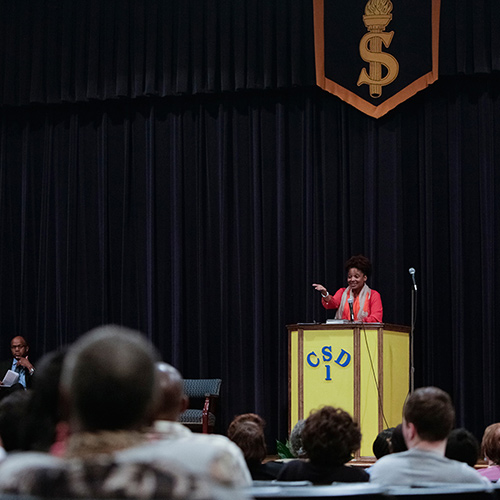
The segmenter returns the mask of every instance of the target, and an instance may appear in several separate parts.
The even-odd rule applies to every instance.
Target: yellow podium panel
[[[372,445],[375,438],[382,429],[396,425],[402,421],[402,408],[409,389],[409,327],[385,324],[339,323],[337,324],[289,325],[289,427],[290,431],[297,421],[307,417],[312,410],[328,405],[341,408],[349,412],[360,425],[362,434],[362,444],[356,458],[373,456]]]

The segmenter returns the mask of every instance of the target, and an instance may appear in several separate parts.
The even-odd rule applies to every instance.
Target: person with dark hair
[[[485,480],[479,476],[473,468],[464,463],[449,459],[444,456],[448,436],[454,424],[455,412],[449,395],[441,389],[434,387],[426,387],[415,390],[408,398],[403,409],[403,417],[402,430],[409,451],[391,454],[381,458],[370,469],[370,481],[382,484],[409,486],[435,482],[458,483],[479,483],[484,485]]]
[[[17,391],[10,394],[0,401],[0,436],[1,444],[6,452],[24,450],[24,423],[28,414],[28,407],[32,394],[30,390],[26,391]]]
[[[255,422],[250,420],[243,420],[233,425],[232,425],[228,431],[228,438],[233,442],[238,445],[242,451],[247,462],[256,463],[260,464],[267,454],[267,450],[263,430],[261,426]]]
[[[0,362],[0,379],[1,381],[9,369],[15,372],[19,375],[18,382],[10,387],[3,387],[0,381],[0,399],[17,390],[29,389],[31,385],[32,377],[35,372],[35,368],[28,358],[29,346],[28,342],[21,336],[17,336],[11,339],[10,346],[12,356],[11,358]]]
[[[361,433],[358,425],[347,412],[339,408],[326,406],[314,412],[306,419],[302,433],[303,446],[308,458],[307,460],[297,459],[285,464],[278,476],[278,480],[289,481],[308,480],[315,484],[330,484],[334,482],[365,482],[369,480],[367,472],[358,468],[350,467],[345,464],[351,460],[354,453],[359,449],[361,442]]]
[[[500,479],[500,423],[494,423],[487,427],[484,432],[481,444],[481,452],[487,462],[488,467],[478,471],[481,476],[487,478],[489,481],[496,482]]]
[[[254,413],[247,413],[235,417],[229,426],[227,434],[229,439],[237,445],[242,451],[248,468],[253,480],[275,480],[283,464],[271,461],[263,464],[263,461],[266,457],[267,451],[264,432],[265,422],[260,416]]]
[[[390,443],[391,453],[397,453],[408,450],[405,440],[403,435],[402,424],[398,424],[394,429],[390,438]]]
[[[25,423],[22,449],[48,452],[57,440],[57,433],[56,429],[58,425],[64,425],[61,418],[59,400],[59,383],[66,350],[49,352],[39,361],[37,370],[31,390],[32,396],[29,402]]]
[[[232,441],[231,436],[237,427],[243,422],[252,422],[258,425],[261,429],[265,428],[266,424],[265,420],[259,415],[254,413],[244,413],[246,414],[241,414],[234,417],[229,426],[227,433],[228,436]]]
[[[368,258],[362,255],[358,255],[350,257],[345,264],[345,269],[347,273],[347,288],[340,288],[332,297],[323,285],[315,283],[312,286],[322,294],[322,304],[325,309],[337,309],[335,319],[343,319],[347,320],[351,319],[351,304],[352,306],[354,321],[373,322],[382,322],[383,318],[383,309],[380,295],[377,291],[370,289],[366,283],[367,279],[371,272],[371,264]]]
[[[394,430],[394,426],[383,430],[379,433],[373,443],[372,448],[375,457],[378,459],[382,457],[391,453],[390,439],[391,439]]]
[[[70,432],[63,458],[40,452],[20,452],[7,457],[0,465],[0,493],[35,496],[45,498],[126,498],[157,499],[164,498],[210,500],[241,498],[239,490],[223,482],[199,473],[195,469],[173,457],[163,441],[150,443],[145,428],[151,424],[152,412],[158,389],[155,366],[158,356],[152,345],[138,332],[113,325],[106,325],[87,333],[70,347],[63,362],[60,385],[62,402],[66,409]]]
[[[467,463],[469,466],[474,467],[477,462],[479,455],[480,446],[478,441],[473,434],[464,428],[458,428],[451,431],[448,437],[445,453],[445,457],[461,462]]]

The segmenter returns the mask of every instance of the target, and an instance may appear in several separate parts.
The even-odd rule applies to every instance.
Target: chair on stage
[[[195,432],[209,433],[213,433],[215,428],[217,403],[220,393],[221,379],[184,379],[184,389],[185,393],[189,398],[189,407],[180,417],[180,422],[188,427]]]

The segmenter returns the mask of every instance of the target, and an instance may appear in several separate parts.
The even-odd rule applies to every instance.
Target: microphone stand
[[[414,375],[415,371],[414,364],[414,330],[416,318],[416,302],[417,298],[416,291],[414,287],[412,287],[411,300],[411,315],[410,338],[410,393],[413,393],[414,389]]]

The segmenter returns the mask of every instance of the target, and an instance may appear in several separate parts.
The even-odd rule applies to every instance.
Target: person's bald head
[[[61,378],[61,391],[67,403],[69,416],[73,430],[85,430],[89,431],[127,429],[136,429],[146,425],[152,405],[155,391],[155,371],[154,364],[157,358],[154,348],[140,333],[126,328],[113,325],[107,325],[95,329],[84,335],[71,346],[64,361]]]
[[[156,370],[157,384],[158,389],[155,416],[155,420],[162,420],[177,421],[180,415],[187,407],[188,403],[188,399],[184,392],[184,385],[182,376],[178,370],[172,366],[164,362],[157,362],[155,366]]]

